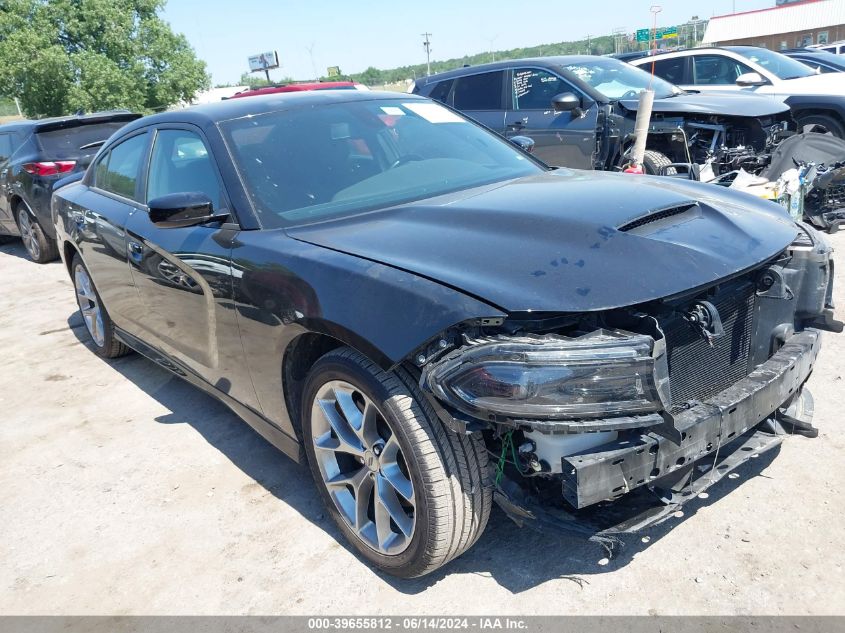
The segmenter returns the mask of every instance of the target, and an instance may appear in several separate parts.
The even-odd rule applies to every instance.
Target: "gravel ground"
[[[136,354],[106,363],[88,349],[67,274],[59,262],[40,267],[27,260],[19,241],[0,246],[0,346],[4,356],[0,371],[0,614],[845,614],[842,491],[845,487],[845,440],[841,427],[845,396],[845,336],[825,334],[820,358],[810,383],[816,402],[817,439],[789,438],[780,450],[750,461],[735,480],[725,480],[712,489],[708,505],[689,511],[669,528],[650,531],[648,543],[631,538],[621,556],[607,563],[600,547],[569,538],[519,529],[496,509],[485,534],[473,550],[432,576],[404,582],[374,572],[351,553],[322,509],[307,471],[278,453],[222,405]],[[845,273],[845,234],[832,236],[841,273]],[[845,307],[845,281],[836,287],[838,304]]]

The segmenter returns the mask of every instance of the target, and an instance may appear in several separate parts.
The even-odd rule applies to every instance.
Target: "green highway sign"
[[[676,38],[678,37],[678,33],[676,25],[671,27],[658,28],[654,30],[654,40],[662,40]],[[652,29],[640,29],[636,31],[636,41],[641,42],[646,42],[651,40],[651,33]]]

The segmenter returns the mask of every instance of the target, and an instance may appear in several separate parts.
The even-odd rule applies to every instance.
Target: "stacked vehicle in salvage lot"
[[[790,219],[778,206],[739,193],[682,180],[550,168],[449,110],[415,95],[328,91],[237,100],[138,120],[110,139],[83,179],[57,191],[52,201],[56,227],[94,350],[109,358],[134,348],[225,402],[274,444],[298,460],[304,452],[330,515],[363,558],[395,575],[426,574],[470,548],[484,530],[492,497],[518,522],[544,521],[602,539],[657,523],[737,464],[778,444],[788,432],[811,432],[809,395],[803,387],[815,364],[822,330],[842,330],[833,316],[831,250],[817,232]],[[109,180],[113,156],[121,167],[119,182]]]

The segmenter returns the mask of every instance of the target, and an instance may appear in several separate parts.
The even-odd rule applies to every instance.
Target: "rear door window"
[[[657,60],[653,61],[654,74],[663,79],[677,85],[687,83],[685,70],[687,57],[676,57],[676,58]],[[642,69],[650,72],[652,67],[652,62],[642,65]]]
[[[454,93],[454,107],[460,110],[476,111],[481,110],[503,110],[502,92],[504,71],[495,71],[497,72],[484,73],[457,78]]]
[[[147,145],[148,133],[142,133],[122,142],[114,147],[104,156],[100,159],[95,168],[95,186],[106,191],[134,200],[138,200],[137,185]]]
[[[8,133],[0,134],[0,162],[6,162],[12,154],[12,135]]]

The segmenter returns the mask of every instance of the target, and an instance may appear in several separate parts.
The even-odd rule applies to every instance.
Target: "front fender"
[[[472,319],[505,317],[504,313],[490,305],[439,283],[387,265],[288,238],[282,231],[246,231],[239,234],[232,252],[235,306],[243,344],[258,398],[265,415],[283,428],[289,425],[281,381],[282,360],[290,344],[304,333],[315,333],[328,336],[359,351],[386,370],[400,363],[423,344],[451,326]]]

